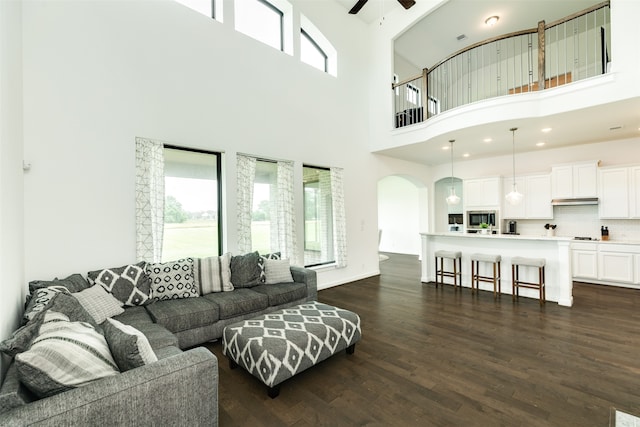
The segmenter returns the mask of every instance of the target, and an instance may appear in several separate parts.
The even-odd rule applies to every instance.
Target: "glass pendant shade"
[[[511,128],[510,131],[512,131],[512,146],[513,154],[512,152],[513,170],[513,184],[512,191],[508,193],[505,197],[508,203],[512,205],[516,205],[520,203],[524,196],[522,193],[518,192],[516,183],[515,174],[515,132],[518,128]]]
[[[450,193],[448,197],[447,195],[446,202],[449,205],[455,205],[459,204],[461,200],[459,196],[456,195],[454,186],[453,167],[453,143],[456,140],[450,140],[449,143],[450,143],[451,161],[451,182]]]

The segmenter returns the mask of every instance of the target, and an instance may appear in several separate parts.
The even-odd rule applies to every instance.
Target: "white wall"
[[[422,189],[406,178],[397,176],[390,176],[378,181],[378,222],[381,233],[381,238],[379,247],[380,251],[416,255],[420,253],[420,216],[427,216],[427,210],[420,205],[420,193]]]
[[[22,303],[25,293],[23,265],[24,261],[23,223],[22,118],[22,84],[21,71],[22,27],[21,22],[22,6],[21,2],[0,1],[0,279],[0,341],[8,338],[13,330],[17,328],[22,311]],[[9,362],[3,355],[0,359],[0,383],[4,375]]]
[[[348,246],[348,268],[319,272],[320,288],[378,273],[376,195],[375,158],[368,153],[368,89],[366,76],[369,55],[366,27],[353,19],[336,2],[311,2],[299,0],[291,3],[321,30],[338,50],[338,75],[337,79],[233,30],[233,20],[226,15],[222,25],[172,1],[78,1],[28,2],[24,4],[24,60],[25,156],[33,165],[25,181],[25,225],[26,279],[49,278],[135,261],[134,179],[134,137],[143,136],[189,147],[224,151],[227,250],[236,251],[235,152],[296,161],[298,169],[303,164],[344,167]],[[302,215],[302,189],[297,200]]]

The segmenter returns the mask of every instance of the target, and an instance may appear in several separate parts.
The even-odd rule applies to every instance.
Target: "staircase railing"
[[[396,128],[418,123],[452,108],[491,98],[551,88],[606,73],[610,59],[610,2],[606,1],[549,24],[540,21],[537,27],[500,36],[474,44],[452,54],[429,69],[425,68],[421,74],[392,84],[395,102],[394,111]]]

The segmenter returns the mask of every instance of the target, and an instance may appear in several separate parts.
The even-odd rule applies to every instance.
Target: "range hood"
[[[599,199],[596,197],[591,197],[587,198],[564,198],[552,199],[551,204],[554,206],[583,205],[596,205],[599,203]]]

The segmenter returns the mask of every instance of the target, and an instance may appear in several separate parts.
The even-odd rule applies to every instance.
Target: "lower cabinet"
[[[598,279],[598,257],[597,250],[573,250],[572,257],[573,277],[577,279]]]
[[[572,243],[572,262],[573,278],[579,281],[633,287],[640,287],[640,245],[591,242],[593,243]]]
[[[599,272],[598,279],[605,281],[609,281],[630,284],[634,283],[634,255],[631,253],[625,253],[604,251],[600,250],[598,254],[598,268]]]

